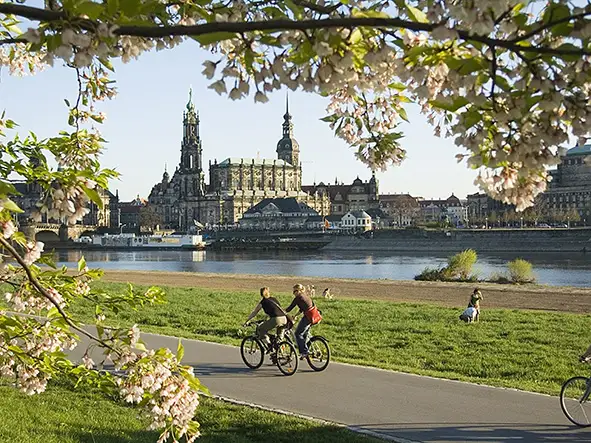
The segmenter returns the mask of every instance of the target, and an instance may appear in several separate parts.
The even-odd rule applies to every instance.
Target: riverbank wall
[[[484,230],[456,230],[450,231],[415,229],[380,230],[358,236],[334,236],[333,241],[322,250],[344,250],[374,252],[432,252],[455,253],[470,248],[482,253],[489,252],[507,252],[511,253],[530,252],[591,253],[591,228],[578,228],[574,229],[506,229]]]

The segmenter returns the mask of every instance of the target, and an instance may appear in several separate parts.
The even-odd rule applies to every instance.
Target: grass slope
[[[312,329],[314,333],[324,335],[329,339],[335,360],[407,372],[556,394],[564,380],[573,375],[586,372],[576,360],[591,341],[590,317],[586,315],[512,310],[483,310],[481,323],[465,324],[458,319],[461,309],[425,305],[399,304],[390,302],[343,299],[328,301],[316,300],[324,315],[324,321]],[[237,345],[240,341],[237,331],[259,299],[258,293],[226,292],[195,288],[166,288],[169,303],[136,311],[126,311],[108,319],[113,324],[126,325],[139,324],[144,331]],[[73,308],[88,321],[93,321],[90,306],[80,305]],[[123,284],[99,283],[100,288],[110,291],[123,290]],[[291,299],[285,295],[278,296],[284,307]]]
[[[140,418],[136,409],[120,405],[106,399],[98,393],[72,391],[64,386],[51,386],[43,395],[27,396],[4,383],[0,388],[0,442],[53,443],[155,443],[159,434],[155,431],[146,431],[148,421]],[[202,436],[198,441],[202,443],[264,443],[268,442],[291,443],[295,441],[306,443],[371,443],[377,440],[359,435],[339,427],[329,426],[306,420],[206,398],[202,398],[198,411],[198,419],[201,424]]]

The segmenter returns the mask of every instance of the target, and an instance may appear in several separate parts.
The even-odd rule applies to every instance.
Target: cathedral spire
[[[286,111],[284,115],[283,132],[283,137],[286,138],[291,138],[293,135],[293,125],[291,121],[291,116],[289,112],[289,106],[288,95],[286,92]]]
[[[189,98],[186,107],[188,112],[194,112],[194,106],[192,102],[192,87],[190,87],[189,92]]]
[[[289,164],[295,166],[299,165],[299,146],[293,135],[293,125],[291,120],[292,118],[289,112],[289,105],[288,94],[286,94],[286,110],[284,116],[284,121],[282,125],[283,129],[283,136],[277,145],[277,149],[278,159],[282,160]]]

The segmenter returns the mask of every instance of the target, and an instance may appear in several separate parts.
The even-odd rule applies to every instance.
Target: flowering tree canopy
[[[0,325],[0,371],[18,375],[22,387],[29,392],[39,392],[52,374],[69,366],[59,352],[71,344],[79,325],[68,312],[68,305],[77,298],[87,298],[96,303],[99,326],[104,312],[122,302],[136,306],[161,299],[157,289],[140,295],[132,291],[116,300],[88,290],[88,281],[99,275],[82,265],[75,277],[59,270],[48,273],[35,265],[43,246],[30,241],[16,231],[11,218],[20,209],[9,199],[16,191],[7,178],[15,173],[45,190],[36,214],[75,224],[85,213],[89,199],[101,204],[97,188],[104,188],[116,172],[99,167],[102,139],[96,127],[105,117],[96,109],[98,101],[115,96],[112,60],[129,61],[147,51],[169,49],[188,39],[211,53],[202,70],[215,91],[236,100],[252,94],[256,102],[267,102],[267,94],[283,87],[317,93],[329,98],[327,124],[356,151],[357,158],[374,169],[400,163],[405,156],[398,127],[407,117],[406,104],[419,104],[438,136],[453,137],[457,146],[464,150],[457,158],[480,172],[477,182],[489,195],[522,210],[532,205],[535,197],[547,188],[547,167],[557,164],[561,153],[558,147],[571,137],[585,138],[590,111],[591,5],[561,0],[382,0],[45,0],[44,7],[24,1],[0,0],[0,64],[15,74],[32,73],[54,63],[63,63],[77,72],[77,102],[67,102],[70,130],[43,141],[33,135],[7,140],[7,131],[17,125],[2,113],[0,120],[0,218],[4,251],[21,265],[4,267],[3,280],[14,287],[6,297],[12,310],[46,315],[50,321],[42,322],[31,317],[3,316]],[[156,426],[163,426],[162,438],[199,435],[192,417],[200,385],[169,351],[134,353],[136,332],[92,336],[130,375],[114,383],[126,399],[147,406]],[[177,409],[171,412],[171,392],[179,392],[174,404]],[[88,370],[77,373],[81,380],[91,377]],[[60,168],[53,170],[48,159],[56,160]]]

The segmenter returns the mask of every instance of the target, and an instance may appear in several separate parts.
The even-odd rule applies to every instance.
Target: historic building
[[[209,185],[205,185],[205,179],[199,123],[199,116],[195,109],[190,95],[183,118],[183,139],[181,145],[181,160],[172,177],[165,171],[161,181],[153,187],[149,197],[149,202],[159,214],[165,227],[172,227],[186,230],[198,223],[211,226],[237,223],[248,209],[265,199],[286,198],[294,198],[317,210],[324,215],[328,197],[320,195],[310,195],[302,191],[301,180],[302,172],[300,160],[300,148],[293,135],[293,125],[287,101],[283,125],[283,135],[277,145],[277,159],[230,158],[220,161],[209,162]]]
[[[465,225],[468,221],[468,208],[459,198],[452,193],[452,195],[446,199],[424,200],[426,199],[419,200],[420,211],[421,217],[423,222],[428,223],[441,222],[446,216],[453,225]]]
[[[364,182],[358,177],[349,185],[339,184],[336,179],[334,185],[322,183],[302,186],[302,189],[307,193],[313,196],[321,196],[327,198],[326,202],[327,208],[324,208],[324,214],[343,215],[351,211],[355,211],[373,209],[379,208],[379,184],[373,172],[371,179]]]
[[[261,230],[277,230],[300,229],[306,228],[311,218],[319,217],[318,212],[306,204],[294,198],[269,198],[263,200],[245,212],[239,223],[241,228]]]
[[[548,210],[551,211],[561,212],[565,214],[576,211],[580,217],[588,219],[591,213],[591,144],[581,146],[577,146],[568,150],[562,160],[555,170],[550,171],[552,179],[549,184],[549,188],[544,195],[544,200]]]
[[[418,199],[408,194],[381,194],[379,197],[380,207],[391,219],[394,226],[402,227],[411,225],[419,218],[420,212],[420,207]]]

